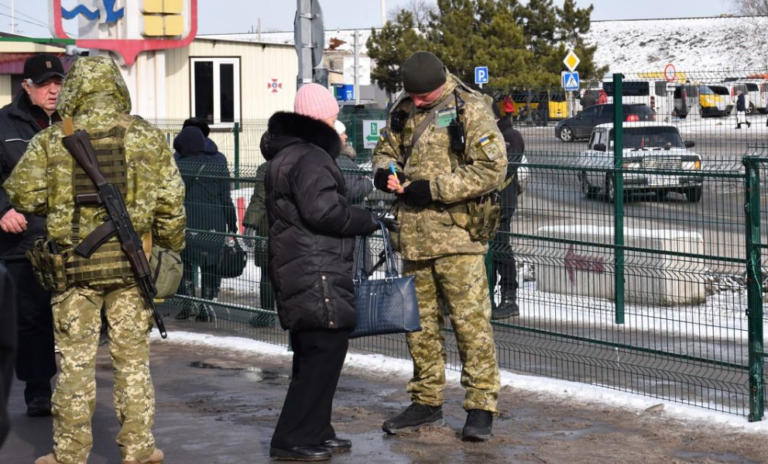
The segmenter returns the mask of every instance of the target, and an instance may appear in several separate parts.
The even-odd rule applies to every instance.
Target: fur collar
[[[335,129],[323,122],[312,118],[294,113],[284,112],[277,112],[269,120],[267,132],[262,139],[261,145],[262,153],[267,160],[274,158],[278,152],[287,146],[301,141],[313,144],[322,149],[335,159],[339,155],[341,148],[341,141]]]

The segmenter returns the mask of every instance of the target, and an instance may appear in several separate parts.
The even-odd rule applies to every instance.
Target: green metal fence
[[[525,157],[515,165],[523,190],[510,226],[490,246],[488,261],[493,305],[500,303],[503,292],[496,276],[504,267],[515,268],[520,316],[493,322],[500,366],[504,369],[586,383],[762,420],[764,411],[763,288],[762,250],[768,247],[765,171],[768,166],[768,118],[763,115],[765,92],[751,92],[759,70],[679,74],[667,82],[660,73],[613,75],[602,84],[609,104],[599,105],[599,88],[557,98],[547,117],[531,118],[520,103],[528,94],[512,89],[492,91],[497,101],[517,104],[512,116],[526,143]],[[270,287],[262,283],[266,264],[266,238],[239,233],[235,238],[249,249],[250,262],[242,277],[224,280],[215,301],[203,297],[200,289],[168,301],[174,317],[183,307],[210,308],[183,319],[205,330],[220,329],[286,345],[288,339],[276,324],[273,300],[260,298]],[[233,134],[218,146],[241,153],[224,178],[232,184],[234,205],[241,217],[257,184],[258,149],[253,146],[266,124],[243,123],[237,146]],[[359,172],[345,171],[347,177],[372,175],[362,135],[364,121],[383,119],[383,111],[341,115],[358,155]],[[352,347],[407,358],[408,352],[403,335],[354,340]],[[737,130],[736,93],[740,88],[750,95],[744,122]],[[372,193],[365,202],[370,208],[387,208],[393,200],[388,194]],[[449,364],[459,369],[460,361],[452,335],[446,337]],[[187,243],[194,244],[208,236],[202,231],[189,230]],[[557,89],[534,89],[534,95],[556,95]],[[373,238],[369,253],[376,256],[382,244]],[[727,88],[727,98],[711,89]],[[450,320],[446,318],[444,331],[451,333]],[[207,272],[196,262],[197,273]]]

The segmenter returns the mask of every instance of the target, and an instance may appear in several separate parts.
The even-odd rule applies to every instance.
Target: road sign
[[[562,86],[565,91],[578,91],[580,88],[580,80],[578,72],[562,72]]]
[[[667,81],[672,82],[674,82],[677,78],[676,73],[676,69],[674,65],[670,63],[665,66],[664,71],[664,77]]]
[[[475,67],[475,84],[482,86],[483,84],[487,84],[489,82],[489,78],[488,67]]]
[[[580,59],[573,51],[569,51],[563,62],[570,72],[574,72],[580,63]]]
[[[666,86],[666,91],[669,93],[674,93],[675,90],[677,86],[677,84],[671,83],[667,83]]]
[[[386,120],[363,120],[363,129],[364,149],[374,149],[379,141],[381,129],[385,128],[386,124]]]

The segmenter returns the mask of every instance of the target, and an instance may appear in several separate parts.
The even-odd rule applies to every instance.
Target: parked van
[[[722,108],[721,113],[717,116],[725,116],[730,115],[736,102],[731,100],[730,91],[727,86],[723,85],[709,85],[709,87],[717,98],[715,98],[715,102],[718,108]]]
[[[513,115],[514,118],[518,118],[521,112],[527,111],[528,101],[530,98],[530,108],[535,115],[534,119],[538,120],[537,110],[541,101],[548,100],[549,110],[549,120],[561,120],[568,117],[568,103],[565,93],[561,90],[554,89],[542,90],[537,89],[531,90],[524,90],[518,89],[510,92],[510,96],[515,104],[515,109]]]
[[[623,91],[622,100],[624,104],[645,104],[657,114],[657,119],[661,121],[669,121],[674,112],[669,106],[669,101],[667,91],[668,82],[664,80],[631,80],[622,82]],[[614,90],[614,86],[613,82],[603,82],[603,89],[608,96],[609,102],[613,102]]]

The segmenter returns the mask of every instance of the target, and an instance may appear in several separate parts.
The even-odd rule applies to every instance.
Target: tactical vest
[[[90,258],[84,258],[72,252],[82,240],[80,228],[81,211],[84,206],[75,201],[74,210],[71,227],[72,233],[72,249],[67,251],[64,262],[68,286],[74,284],[87,284],[98,282],[118,280],[125,284],[134,283],[134,276],[128,260],[122,251],[119,241],[114,237],[99,247]],[[91,141],[97,157],[100,170],[108,181],[119,189],[124,198],[127,198],[127,170],[124,138],[133,120],[129,115],[118,120],[117,125],[106,131],[90,132]],[[73,171],[73,193],[75,200],[80,195],[97,193],[97,189],[89,177],[76,162]]]

